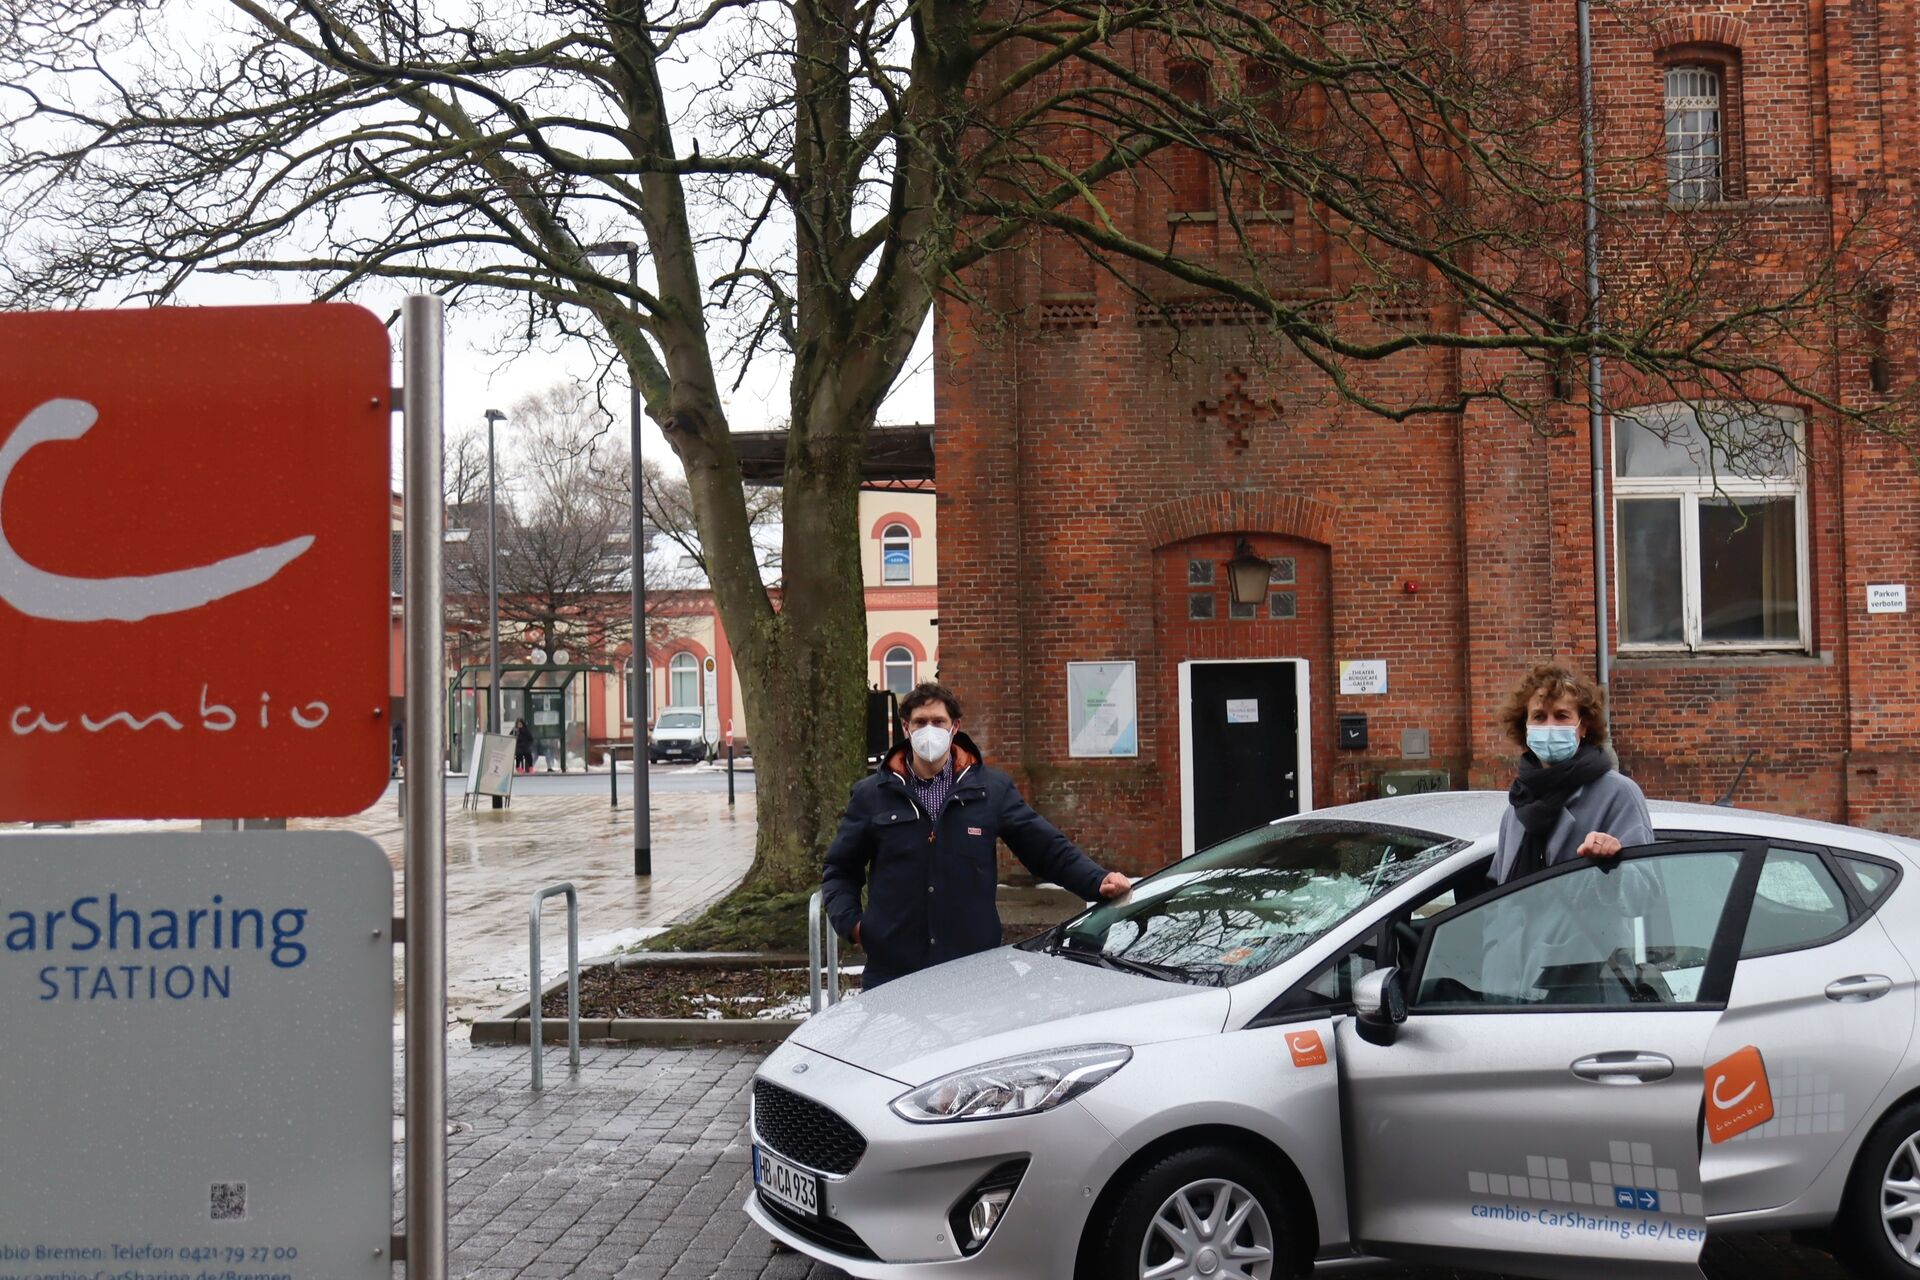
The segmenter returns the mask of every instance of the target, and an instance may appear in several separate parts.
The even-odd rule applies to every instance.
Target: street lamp
[[[1257,604],[1265,600],[1272,573],[1272,562],[1255,554],[1246,538],[1242,537],[1239,541],[1233,558],[1226,563],[1232,602],[1243,606]]]
[[[488,434],[489,485],[488,522],[489,685],[485,721],[487,731],[499,734],[502,724],[503,704],[500,686],[497,574],[495,423],[506,419],[506,414],[496,409],[489,409],[484,412]]]
[[[645,621],[643,477],[641,428],[642,414],[641,392],[630,365],[631,559],[631,661],[633,668],[631,707],[635,821],[634,875],[651,876],[650,819],[650,792],[645,744],[647,708],[650,700],[639,686],[645,666]],[[585,245],[581,251],[586,258],[622,257],[626,259],[630,290],[629,304],[637,333],[639,325],[637,264],[641,246],[637,242],[622,240]]]

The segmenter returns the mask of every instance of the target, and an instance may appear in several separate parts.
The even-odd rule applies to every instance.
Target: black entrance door
[[[1192,757],[1185,765],[1190,771],[1195,851],[1300,810],[1299,744],[1300,728],[1295,661],[1189,663],[1189,705]]]

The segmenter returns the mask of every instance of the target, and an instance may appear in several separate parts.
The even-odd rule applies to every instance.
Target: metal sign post
[[[404,963],[405,1013],[406,1266],[409,1280],[445,1280],[447,1264],[445,962],[444,585],[442,550],[443,408],[442,301],[434,296],[411,296],[404,303],[404,560],[405,770],[414,797],[405,821],[404,897],[406,926]]]

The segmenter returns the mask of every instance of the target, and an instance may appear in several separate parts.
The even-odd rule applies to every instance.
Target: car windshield
[[[1469,843],[1426,833],[1349,821],[1295,818],[1251,831],[1208,849],[1137,883],[1127,899],[1095,907],[1038,940],[1054,953],[1157,977],[1232,986],[1281,964],[1401,881]]]
[[[678,714],[662,714],[657,721],[657,728],[677,729],[696,728],[701,727],[701,717],[695,713],[680,713]]]

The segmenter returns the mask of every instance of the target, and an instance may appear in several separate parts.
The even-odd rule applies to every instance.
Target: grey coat
[[[1654,839],[1649,810],[1642,790],[1631,779],[1616,771],[1611,771],[1574,793],[1561,815],[1547,846],[1547,865],[1553,865],[1576,857],[1578,848],[1590,833],[1599,831],[1619,839],[1627,847],[1648,843]],[[1498,850],[1488,876],[1494,884],[1504,883],[1509,878],[1521,848],[1524,832],[1514,811],[1510,806],[1501,819]]]
[[[1564,877],[1552,888],[1522,894],[1526,907],[1497,905],[1487,916],[1484,961],[1479,971],[1480,990],[1529,1002],[1536,997],[1540,972],[1554,965],[1616,955],[1632,959],[1633,919],[1644,914],[1658,891],[1646,866],[1633,864]],[[1612,835],[1629,848],[1654,840],[1648,806],[1638,785],[1614,770],[1573,794],[1548,842],[1548,866],[1578,858],[1578,846],[1595,830]],[[1511,807],[1502,819],[1498,851],[1490,870],[1491,882],[1500,885],[1510,876],[1525,833]]]

